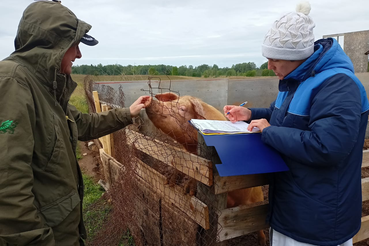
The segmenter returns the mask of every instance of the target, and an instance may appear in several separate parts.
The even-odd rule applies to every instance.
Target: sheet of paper
[[[204,133],[246,133],[259,132],[259,128],[255,128],[250,132],[247,128],[249,124],[245,122],[241,121],[233,123],[230,121],[207,120],[194,119],[192,119],[191,122],[195,127]]]

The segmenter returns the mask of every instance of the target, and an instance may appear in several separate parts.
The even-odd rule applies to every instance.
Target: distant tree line
[[[268,70],[268,66],[267,62],[263,64],[258,69],[254,62],[249,62],[247,63],[242,63],[234,65],[229,68],[227,67],[221,68],[216,65],[210,66],[205,64],[195,67],[191,65],[187,66],[179,66],[179,67],[167,65],[134,65],[123,66],[118,64],[112,65],[104,65],[100,64],[96,65],[78,65],[72,67],[72,74],[99,75],[174,75],[179,76],[202,77],[209,78],[207,77],[234,76],[246,76],[250,77],[259,76],[276,76],[272,70]]]

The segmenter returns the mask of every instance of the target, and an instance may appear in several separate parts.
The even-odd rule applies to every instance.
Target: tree
[[[269,76],[269,70],[267,69],[263,69],[262,72],[261,76]]]
[[[232,76],[236,76],[236,72],[235,69],[230,69],[226,72],[226,76],[228,77]]]
[[[148,71],[148,74],[150,75],[154,75],[158,72],[154,69],[156,68],[150,67]]]
[[[203,75],[204,78],[207,78],[211,76],[212,72],[212,70],[208,69],[209,70],[205,70],[202,75]]]
[[[264,62],[266,63],[263,63],[260,67],[261,70],[268,69],[268,62]]]
[[[246,74],[247,77],[255,77],[256,75],[256,70],[249,70],[251,71],[247,71]]]
[[[187,71],[187,66],[180,66],[178,69],[178,75],[183,76],[185,76]]]
[[[172,70],[172,75],[176,76],[177,74],[178,76],[178,68],[177,67],[173,67]]]
[[[275,76],[275,73],[272,71],[274,70],[264,69],[263,68],[261,76]]]
[[[104,67],[101,63],[97,65],[97,71],[99,75],[106,75],[107,73],[105,71],[105,65]]]
[[[210,69],[210,67],[208,65],[204,64],[202,65],[201,65],[196,68],[197,72],[201,74],[205,71]]]
[[[195,68],[192,64],[188,66],[184,65],[177,67],[162,64],[158,65],[133,65],[123,66],[118,64],[110,65],[104,65],[100,64],[96,65],[77,65],[72,67],[73,74],[100,75],[164,75],[174,75],[198,77],[205,76],[209,77],[230,76],[234,76],[238,75],[245,76],[249,76],[253,74],[247,72],[255,70],[256,72],[256,76],[274,76],[273,71],[267,69],[268,67],[268,62],[266,62],[257,68],[254,62],[245,62],[247,63],[233,64],[231,68],[227,67],[219,68],[219,66],[215,64],[211,65],[203,64]],[[368,64],[368,73],[369,71],[369,62]]]

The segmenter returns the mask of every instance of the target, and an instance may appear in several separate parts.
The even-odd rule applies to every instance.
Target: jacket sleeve
[[[309,130],[302,130],[295,128],[271,126],[264,129],[262,136],[262,141],[271,146],[288,157],[308,165],[332,165],[339,162],[349,155],[357,140],[358,136],[361,117],[361,101],[360,90],[354,81],[346,75],[340,74],[332,77],[323,82],[315,96],[312,98],[310,112]]]
[[[252,112],[250,121],[252,120],[265,118],[266,119],[269,121],[272,113],[275,106],[275,100],[270,106],[269,108],[250,108],[251,112]]]
[[[132,124],[132,119],[128,108],[123,108],[113,109],[106,112],[87,114],[82,113],[75,108],[74,106],[69,104],[68,107],[74,118],[76,122],[78,130],[78,139],[81,141],[85,141],[98,138],[103,136],[114,132],[121,129],[130,124]]]
[[[29,89],[26,85],[11,78],[2,78],[0,81],[0,103],[3,107],[0,111],[0,192],[0,245],[54,245],[54,236],[51,228],[45,226],[34,204],[33,183],[32,159],[34,142],[33,127],[35,127],[35,116],[32,96]]]

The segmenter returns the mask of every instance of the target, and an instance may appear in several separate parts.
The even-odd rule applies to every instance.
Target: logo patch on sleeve
[[[4,133],[14,134],[15,129],[17,125],[18,124],[13,121],[9,120],[6,121],[2,123],[1,122],[0,129],[0,134],[6,134]]]

